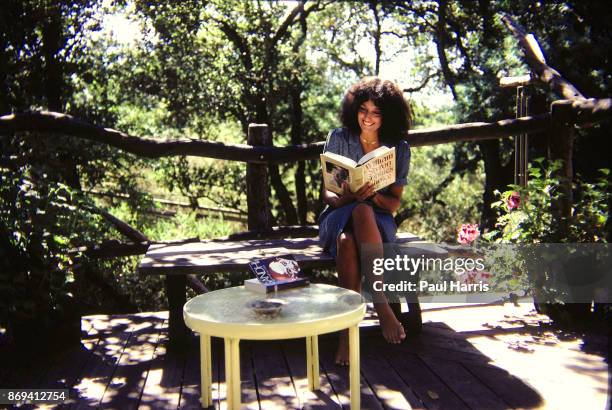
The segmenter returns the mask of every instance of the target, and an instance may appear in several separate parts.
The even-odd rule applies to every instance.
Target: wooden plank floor
[[[446,306],[423,305],[425,324],[423,334],[400,345],[388,345],[382,339],[375,318],[371,316],[361,326],[361,408],[374,409],[439,409],[574,408],[605,409],[609,399],[608,338],[603,332],[575,333],[559,330],[549,324],[546,318],[533,312],[530,305]],[[82,318],[82,345],[48,358],[32,357],[4,358],[0,380],[0,386],[18,388],[70,388],[70,400],[58,408],[67,409],[95,408],[130,409],[199,409],[199,353],[196,344],[180,352],[167,352],[167,311],[131,315],[111,316],[99,315]],[[304,340],[292,340],[273,342],[241,342],[242,402],[245,409],[296,408],[321,409],[347,407],[349,402],[348,371],[333,364],[336,336],[323,334],[320,338],[321,389],[313,393],[307,389]],[[226,409],[225,395],[223,346],[221,340],[213,339],[213,393],[215,409]]]

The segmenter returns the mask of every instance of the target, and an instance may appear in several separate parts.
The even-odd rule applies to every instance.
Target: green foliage
[[[553,212],[553,207],[560,199],[562,194],[560,189],[559,180],[556,176],[562,165],[560,161],[552,162],[547,168],[541,158],[536,162],[538,167],[530,166],[528,186],[524,188],[517,185],[509,185],[511,190],[500,194],[501,200],[491,205],[501,213],[496,226],[500,229],[492,231],[486,238],[492,238],[498,237],[499,242],[522,243],[552,242],[554,238],[558,237],[558,231],[560,224],[558,212]],[[510,209],[508,205],[509,197],[518,193],[521,202],[518,209]]]
[[[589,183],[578,179],[573,194],[573,202],[572,223],[570,226],[570,238],[579,243],[600,242],[607,242],[610,235],[610,216],[609,209],[612,197],[612,193],[609,169],[600,169],[601,177],[593,183]]]
[[[454,241],[457,227],[467,221],[477,221],[479,216],[478,209],[482,196],[482,170],[476,174],[467,174],[453,173],[452,165],[453,159],[453,148],[450,144],[412,149],[411,168],[409,178],[409,184],[405,187],[402,202],[404,206],[412,211],[409,218],[402,224],[401,229],[405,231],[412,232],[433,241]]]
[[[580,310],[578,305],[558,304],[568,296],[557,285],[557,279],[562,274],[553,268],[551,272],[546,269],[556,266],[552,262],[558,258],[560,246],[554,247],[556,243],[598,243],[607,242],[609,214],[609,205],[612,194],[610,188],[609,173],[607,169],[601,170],[602,177],[595,183],[587,183],[577,180],[573,188],[573,206],[570,221],[565,221],[559,210],[559,201],[563,199],[561,180],[557,176],[562,165],[561,161],[548,162],[537,158],[534,166],[530,166],[528,187],[510,185],[509,190],[498,194],[500,200],[493,204],[499,215],[495,229],[483,235],[484,239],[497,244],[515,244],[520,246],[493,246],[493,250],[487,254],[487,264],[495,268],[493,280],[497,289],[529,289],[538,302],[537,306],[553,318],[571,319],[571,312]],[[575,252],[574,259],[584,254],[586,248],[575,247],[573,251],[571,245],[563,248],[566,252]],[[547,253],[545,246],[534,247],[529,244],[549,244],[553,244]],[[586,304],[581,314],[588,313],[591,304]],[[593,257],[594,253],[589,253],[589,261],[595,264]],[[539,304],[544,301],[554,304]]]
[[[178,211],[172,218],[147,215],[143,222],[143,211],[134,210],[127,202],[121,202],[108,210],[116,217],[132,226],[138,226],[145,235],[152,241],[174,241],[178,239],[197,238],[204,239],[224,237],[232,233],[242,231],[247,228],[242,223],[224,220],[222,215],[201,217],[195,212]],[[137,275],[137,266],[142,256],[132,257],[88,260],[85,269],[91,272],[99,272],[106,279],[107,283],[112,283],[117,294],[123,297],[125,305],[129,304],[137,311],[153,311],[161,309],[166,303],[163,275]],[[241,284],[244,277],[240,275],[220,273],[206,275],[200,278],[209,289],[219,289],[231,284],[236,285]],[[97,294],[89,295],[82,293],[85,297],[83,302],[93,311],[97,305],[97,311],[101,307],[107,311],[113,311],[117,309],[116,304],[110,303],[104,299],[104,294]]]
[[[543,159],[537,159],[534,166],[530,166],[528,187],[510,185],[508,191],[498,194],[501,199],[492,205],[500,214],[495,230],[488,233],[485,238],[501,243],[551,243],[555,242],[578,243],[606,242],[606,226],[609,216],[609,204],[612,197],[610,191],[609,170],[602,170],[602,175],[596,183],[586,183],[576,179],[573,189],[573,206],[570,221],[564,221],[558,210],[558,203],[563,196],[558,175],[562,161],[547,162]],[[518,193],[520,204],[517,209],[511,209],[510,197]]]
[[[60,2],[48,0],[8,0],[3,3],[0,18],[0,36],[2,40],[0,50],[0,77],[2,81],[0,96],[0,115],[12,111],[48,107],[61,112],[65,102],[73,90],[68,79],[71,75],[79,74],[87,70],[82,51],[86,43],[86,34],[99,29],[99,21],[95,18],[98,4],[91,0],[81,0],[66,2]]]
[[[149,135],[178,135],[207,140],[228,141],[222,134],[230,127],[234,134],[229,141],[245,143],[248,124],[254,122],[269,123],[275,144],[279,146],[321,140],[333,121],[335,106],[330,110],[340,91],[337,86],[330,87],[326,75],[326,61],[321,61],[315,65],[306,59],[306,27],[306,9],[291,19],[288,15],[297,5],[278,2],[190,2],[162,5],[136,1],[132,20],[146,30],[142,40],[129,49],[121,50],[124,57],[115,62],[112,80],[124,91],[120,103],[130,112],[136,107],[148,106],[164,108],[166,115],[158,117],[155,128],[146,130]],[[167,189],[179,193],[194,203],[201,199],[226,206],[244,208],[244,173],[244,167],[217,161],[214,167],[208,170],[210,163],[179,159],[167,159],[157,163],[156,172]],[[288,185],[295,167],[280,167],[288,191],[293,190]],[[122,119],[129,129],[148,122],[137,117],[133,121],[123,114]],[[307,197],[318,197],[316,186],[307,185]],[[306,173],[312,175],[319,170],[317,165],[309,164]],[[279,208],[276,192],[272,199],[275,210]],[[239,187],[235,191],[221,190],[228,186]],[[125,5],[120,3],[116,10],[125,12]]]
[[[200,197],[217,206],[236,209],[241,209],[246,202],[246,164],[235,162],[222,162],[206,159],[190,159],[183,156],[177,159],[160,160],[156,167],[157,171],[161,176],[160,180],[170,192],[177,190],[183,196],[189,198],[192,205],[196,206]]]
[[[0,245],[0,325],[11,328],[32,320],[41,320],[49,322],[53,318],[71,313],[74,306],[72,285],[75,279],[75,267],[79,262],[79,253],[73,249],[105,232],[105,228],[99,217],[83,210],[92,203],[81,197],[79,193],[64,184],[58,183],[26,164],[19,166],[0,167]]]

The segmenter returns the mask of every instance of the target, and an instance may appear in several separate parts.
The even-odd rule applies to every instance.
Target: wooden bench
[[[291,238],[283,239],[230,240],[226,239],[187,243],[176,245],[151,245],[138,268],[140,274],[166,274],[166,288],[169,310],[169,337],[172,345],[180,345],[184,342],[187,332],[182,315],[182,309],[186,301],[186,274],[205,274],[218,272],[247,271],[249,262],[258,259],[288,254],[292,254],[302,268],[335,268],[335,260],[319,246],[317,238]],[[399,233],[397,242],[406,245],[415,255],[438,256],[446,255],[446,251],[410,233]]]

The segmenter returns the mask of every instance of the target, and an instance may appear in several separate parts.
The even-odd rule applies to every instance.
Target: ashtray
[[[256,315],[264,317],[271,318],[278,316],[283,306],[284,302],[280,300],[270,299],[256,300],[248,303],[247,305]]]

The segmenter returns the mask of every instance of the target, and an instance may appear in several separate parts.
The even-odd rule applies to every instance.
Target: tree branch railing
[[[156,158],[181,155],[197,156],[259,164],[285,163],[306,160],[317,159],[323,148],[324,142],[283,147],[263,146],[256,146],[189,139],[164,140],[132,136],[117,130],[98,126],[65,114],[43,111],[12,114],[0,117],[0,135],[21,132],[33,132],[68,135],[112,146],[133,154],[150,158]],[[463,141],[475,141],[508,137],[519,134],[534,133],[572,126],[588,126],[592,123],[608,119],[612,116],[612,99],[584,99],[556,100],[551,107],[552,112],[538,115],[490,122],[466,123],[432,129],[410,130],[409,135],[410,146],[415,147]],[[124,243],[111,241],[100,246],[80,250],[93,257],[111,257],[132,255],[144,253],[148,247],[154,243],[139,232],[130,231],[131,235],[126,235],[134,242]],[[247,231],[221,240],[229,240],[259,238],[264,234],[271,235],[287,235],[300,233],[312,236],[315,228],[299,227],[272,227],[266,230]],[[118,227],[117,221],[109,221]],[[126,234],[125,229],[119,229],[122,233]],[[560,120],[564,124],[554,124]]]
[[[4,134],[25,131],[67,135],[109,145],[139,156],[150,158],[156,158],[185,155],[263,164],[278,163],[286,163],[317,158],[322,151],[325,142],[279,147],[251,146],[242,144],[227,144],[219,142],[189,139],[155,139],[132,136],[116,130],[97,126],[75,118],[69,115],[52,112],[30,112],[7,115],[0,117],[0,134]],[[409,135],[411,146],[416,147],[450,142],[492,139],[520,133],[538,132],[547,129],[550,124],[550,113],[537,116],[503,120],[491,123],[469,123],[434,129],[412,130]],[[598,116],[602,108],[598,106]],[[609,115],[609,105],[605,113]]]
[[[184,138],[180,139],[157,139],[134,136],[116,130],[95,125],[66,114],[45,111],[10,114],[0,117],[0,134],[30,131],[51,134],[67,135],[109,145],[139,156],[150,158],[157,158],[175,156],[194,156],[261,164],[288,163],[303,160],[317,159],[323,148],[324,142],[281,147],[267,146],[252,146],[244,144],[227,144],[219,142]],[[409,135],[410,146],[415,147],[463,141],[476,141],[544,131],[551,127],[552,118],[550,112],[539,115],[488,122],[466,123],[432,129],[410,130]],[[585,125],[612,117],[612,99],[598,99],[567,100],[562,104],[571,104],[574,124]]]
[[[65,114],[44,111],[12,114],[0,117],[0,135],[4,134],[29,131],[50,134],[68,135],[110,145],[136,155],[152,158],[181,155],[197,156],[259,164],[282,163],[316,159],[323,149],[324,142],[283,147],[242,145],[190,139],[172,140],[162,140],[132,136],[117,130],[98,126]],[[493,122],[464,123],[433,129],[410,130],[409,135],[410,146],[415,147],[463,141],[475,141],[508,137],[519,134],[534,133],[572,125],[585,126],[610,118],[612,111],[612,99],[596,99],[560,100],[552,104],[555,112],[563,112],[563,124],[553,124],[556,118],[550,113]],[[130,237],[134,242],[130,244],[109,243],[104,249],[90,250],[99,257],[112,254],[113,251],[128,254],[140,254],[151,242],[143,238]],[[261,237],[261,231],[244,233],[249,237]]]

